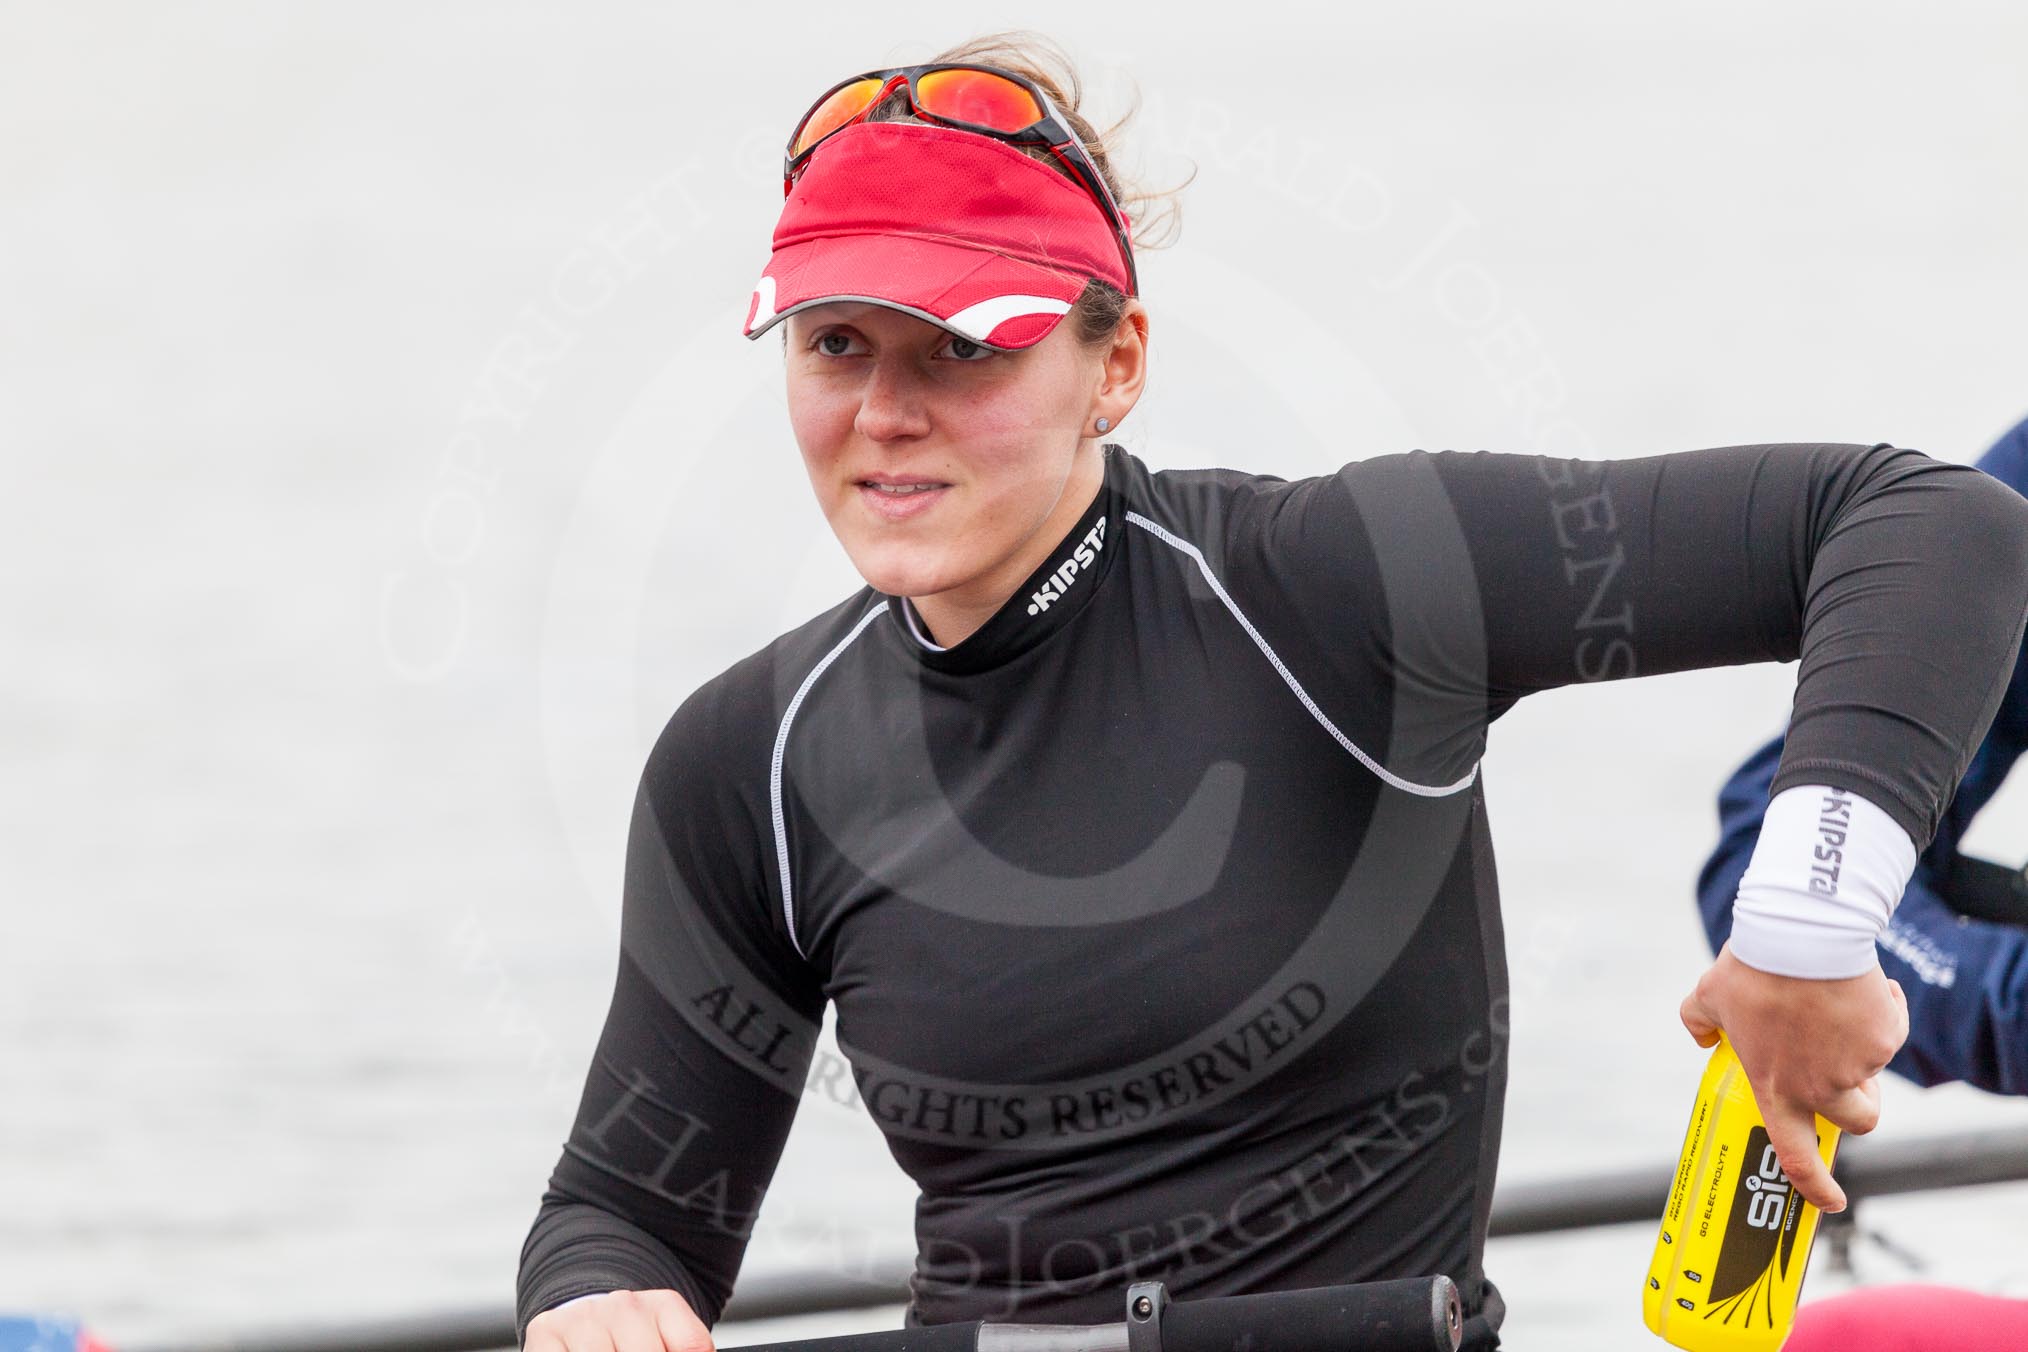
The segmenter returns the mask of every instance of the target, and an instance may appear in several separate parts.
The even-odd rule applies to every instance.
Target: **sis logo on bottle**
[[[1820,1213],[1795,1190],[1770,1140],[1749,1083],[1728,1040],[1721,1037],[1705,1068],[1642,1294],[1643,1323],[1673,1346],[1693,1352],[1778,1352],[1791,1326]],[[1831,1168],[1841,1132],[1821,1115],[1815,1119],[1817,1158]]]
[[[1757,1319],[1766,1327],[1774,1326],[1775,1305],[1772,1295],[1777,1283],[1788,1281],[1797,1243],[1802,1200],[1794,1191],[1763,1126],[1753,1127],[1744,1154],[1746,1165],[1736,1182],[1720,1254],[1707,1299],[1707,1316],[1730,1324],[1736,1317],[1751,1327]]]

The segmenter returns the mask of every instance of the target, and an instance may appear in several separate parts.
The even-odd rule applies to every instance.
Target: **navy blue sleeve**
[[[1902,985],[1909,1006],[1910,1036],[1890,1067],[1922,1085],[1959,1080],[1994,1093],[2028,1096],[2028,929],[1967,919],[1953,911],[1939,895],[1940,876],[1919,867],[1879,945],[1883,970]]]
[[[2024,419],[2001,438],[1975,463],[1976,467],[2024,495],[2028,495],[2028,419]]]

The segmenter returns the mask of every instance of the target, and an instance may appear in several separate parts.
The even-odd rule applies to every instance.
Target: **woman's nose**
[[[876,360],[862,389],[860,406],[855,422],[855,430],[870,440],[881,442],[922,435],[928,431],[927,403],[921,377],[907,362],[882,358]]]

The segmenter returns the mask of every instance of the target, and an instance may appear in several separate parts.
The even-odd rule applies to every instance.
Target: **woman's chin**
[[[852,562],[864,581],[875,590],[887,595],[917,597],[937,594],[964,581],[963,569],[953,567],[947,550],[913,545],[884,544],[851,553]]]

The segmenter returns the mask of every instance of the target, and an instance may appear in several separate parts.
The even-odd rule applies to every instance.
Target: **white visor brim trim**
[[[766,291],[767,309],[755,312],[756,326],[748,330],[746,336],[755,340],[785,317],[815,306],[837,302],[856,302],[878,305],[917,317],[998,352],[1016,350],[993,344],[984,336],[1011,319],[1041,314],[1060,318],[1071,310],[1073,304],[1048,297],[1017,295],[997,297],[974,304],[948,318],[889,298],[851,294],[837,294],[810,298],[779,312],[772,309],[773,290],[771,286]]]

